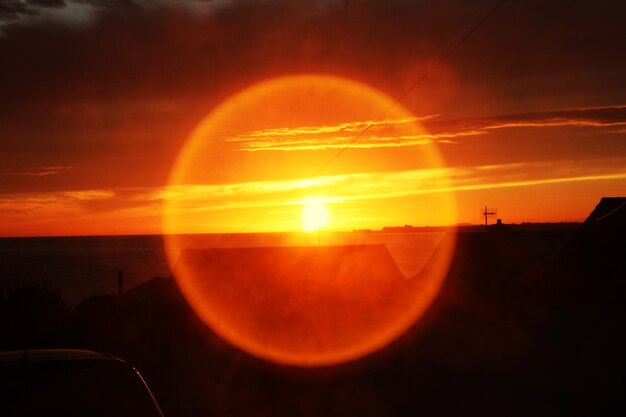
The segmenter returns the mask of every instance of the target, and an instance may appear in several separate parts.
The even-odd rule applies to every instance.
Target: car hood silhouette
[[[119,358],[94,351],[61,349],[0,352],[0,415],[13,416],[48,416],[53,415],[74,416],[83,415],[107,417],[143,416],[162,417],[160,409],[145,382],[137,370]]]

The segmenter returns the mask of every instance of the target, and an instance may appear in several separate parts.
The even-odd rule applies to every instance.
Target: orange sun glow
[[[302,210],[302,226],[303,230],[308,232],[317,231],[323,228],[328,224],[329,218],[329,211],[321,198],[307,198],[304,202],[304,206]]]

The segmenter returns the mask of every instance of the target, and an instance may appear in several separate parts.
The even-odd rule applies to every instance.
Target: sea
[[[156,277],[172,277],[173,273],[165,254],[164,239],[163,235],[127,235],[123,236],[92,236],[0,238],[0,293],[4,294],[21,285],[44,285],[59,289],[63,297],[72,306],[91,296],[116,293],[118,289],[118,277],[121,272],[124,279],[124,290],[129,290]],[[444,232],[400,233],[356,232],[326,232],[322,233],[257,233],[184,235],[185,249],[197,249],[227,247],[308,246],[315,245],[384,244],[406,279],[420,272],[443,238]]]

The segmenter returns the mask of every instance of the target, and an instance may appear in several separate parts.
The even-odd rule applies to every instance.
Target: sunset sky
[[[626,195],[626,46],[623,25],[626,7],[615,1],[507,1],[461,47],[378,122],[386,103],[403,95],[411,85],[493,8],[497,1],[286,1],[10,0],[0,6],[0,236],[161,233],[164,203],[173,198],[195,203],[177,207],[197,232],[237,231],[272,211],[246,231],[293,230],[297,204],[310,196],[327,198],[332,229],[377,228],[387,225],[441,225],[451,218],[438,214],[438,199],[454,194],[457,223],[479,223],[481,206],[496,207],[504,222],[584,220],[601,197]],[[353,96],[312,94],[311,104],[289,106],[289,100],[301,104],[306,92],[292,97],[293,86],[272,97],[284,107],[256,103],[243,93],[276,80],[305,74],[349,81],[386,99],[360,100],[360,88]],[[217,135],[209,135],[196,155],[193,175],[177,175],[182,151],[204,122],[236,97],[240,98]],[[433,148],[442,161],[422,160]],[[370,125],[366,133],[351,145],[352,139]],[[325,166],[347,144],[348,149]]]

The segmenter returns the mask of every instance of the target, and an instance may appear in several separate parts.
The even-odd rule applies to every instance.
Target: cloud
[[[389,119],[378,121],[359,121],[323,126],[302,126],[290,128],[285,127],[253,131],[233,137],[226,138],[227,142],[235,143],[240,151],[290,151],[340,149],[347,147],[364,149],[415,146],[434,142],[443,143],[455,143],[456,138],[488,134],[490,130],[513,128],[576,127],[591,127],[606,128],[626,125],[626,105],[611,106],[499,115],[490,117],[449,120],[441,120],[440,115],[432,115],[393,120]],[[414,122],[422,122],[433,133],[405,134],[411,130],[415,130]]]
[[[283,137],[307,135],[315,134],[319,135],[328,134],[335,134],[341,132],[347,132],[358,133],[367,128],[374,130],[378,129],[398,126],[402,127],[418,121],[431,119],[437,115],[430,115],[419,118],[413,117],[398,119],[387,119],[376,121],[372,120],[366,121],[347,122],[334,125],[320,126],[309,126],[290,128],[285,127],[281,128],[274,128],[255,131],[229,139],[227,140],[236,141],[244,141],[250,138],[260,138]]]
[[[626,179],[626,158],[611,159],[576,161],[559,161],[531,162],[406,171],[362,173],[319,177],[301,180],[263,181],[229,184],[201,185],[197,184],[181,185],[148,190],[140,198],[150,201],[157,200],[174,200],[180,207],[194,211],[208,211],[247,207],[263,207],[298,204],[302,195],[324,195],[330,203],[352,200],[368,200],[394,198],[423,194],[532,186],[536,185],[619,179]]]
[[[13,20],[18,19],[20,16],[34,12],[25,1],[17,0],[6,0],[0,4],[0,20]]]
[[[45,166],[33,170],[27,171],[22,172],[23,175],[41,177],[46,176],[55,175],[61,172],[73,169],[73,166]]]
[[[349,146],[353,148],[365,148],[400,147],[420,145],[434,142],[451,143],[454,137],[481,134],[477,131],[431,134],[425,132],[417,134],[412,132],[419,129],[415,122],[431,119],[437,116],[431,115],[419,118],[415,117],[400,119],[388,119],[377,121],[360,121],[321,126],[303,126],[291,128],[277,128],[258,130],[228,138],[224,140],[234,143],[239,151],[281,151],[339,149]]]
[[[54,8],[60,8],[65,6],[65,0],[3,0],[0,4],[0,22],[5,21],[14,21],[37,14],[43,9]]]
[[[86,212],[85,204],[94,201],[106,199],[111,199],[115,196],[115,192],[111,190],[84,190],[82,191],[67,191],[43,193],[0,194],[0,214],[3,219],[28,223],[32,222],[37,223],[47,219],[60,217],[65,219],[72,218],[67,216],[72,216]]]
[[[604,127],[626,126],[626,105],[595,107],[584,107],[576,109],[565,109],[549,111],[518,113],[490,116],[492,117],[440,120],[425,120],[424,123],[429,130],[436,131],[456,132],[469,130],[474,131],[486,131],[496,129],[527,127]]]
[[[122,14],[128,12],[146,12],[157,9],[172,7],[172,3],[168,0],[3,0],[0,4],[0,30],[3,23],[14,25],[32,25],[45,21],[49,23],[65,25],[79,22],[85,24],[94,22],[100,16],[108,14]],[[174,6],[181,7],[198,14],[206,13],[229,4],[229,1],[183,0],[177,0]]]

